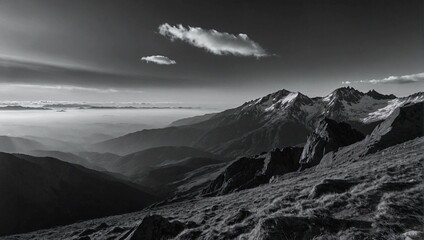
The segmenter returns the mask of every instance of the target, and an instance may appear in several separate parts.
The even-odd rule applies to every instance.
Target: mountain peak
[[[396,97],[396,96],[392,94],[386,95],[382,94],[378,92],[373,89],[369,91],[364,95],[366,95],[378,100],[391,99],[395,99]]]
[[[347,102],[351,102],[355,103],[359,101],[365,94],[353,88],[348,86],[349,87],[342,87],[335,90],[330,94],[323,98],[325,99],[322,100],[326,101],[331,102],[339,100],[339,101],[343,100]]]

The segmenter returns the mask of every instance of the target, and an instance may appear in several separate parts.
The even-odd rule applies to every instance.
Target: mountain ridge
[[[419,92],[406,97],[397,98],[393,95],[384,95],[374,90],[364,93],[350,87],[343,87],[335,90],[327,96],[311,98],[299,92],[293,92],[283,89],[244,103],[240,106],[220,112],[208,117],[202,121],[196,121],[192,125],[145,130],[126,135],[93,145],[90,150],[96,150],[109,151],[120,154],[126,154],[152,147],[168,146],[191,146],[218,154],[233,157],[243,154],[255,154],[275,148],[300,144],[306,141],[306,137],[314,130],[315,126],[322,117],[327,117],[339,122],[344,121],[363,133],[368,134],[381,121],[387,118],[393,110],[410,102],[424,102],[424,92]],[[258,147],[258,142],[266,143]]]

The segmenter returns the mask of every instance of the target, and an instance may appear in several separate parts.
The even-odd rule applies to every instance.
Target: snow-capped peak
[[[341,101],[343,100],[347,102],[351,102],[355,103],[359,101],[364,95],[365,94],[351,87],[343,87],[335,90],[330,94],[323,98],[323,101],[326,102],[334,103],[336,101]]]

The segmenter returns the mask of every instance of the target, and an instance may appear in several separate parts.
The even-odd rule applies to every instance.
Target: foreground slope
[[[86,235],[93,239],[119,239],[132,233],[145,216],[156,214],[162,216],[147,220],[136,230],[143,233],[143,228],[151,223],[161,222],[166,226],[180,226],[177,228],[173,227],[170,233],[176,239],[314,239],[405,239],[406,235],[419,235],[424,223],[424,186],[422,170],[424,166],[424,138],[421,137],[360,158],[348,157],[339,158],[336,165],[286,174],[277,179],[271,184],[263,185],[259,187],[217,197],[202,198],[144,210],[140,212],[89,221],[53,229],[25,234],[4,239],[28,239],[32,238],[61,239],[77,238],[82,235]]]
[[[107,175],[76,165],[71,164],[52,158],[46,158],[0,153],[0,235],[4,235],[35,230],[64,224],[68,224],[76,221],[139,210],[155,201],[154,197],[141,191],[135,186],[125,182],[117,180]]]

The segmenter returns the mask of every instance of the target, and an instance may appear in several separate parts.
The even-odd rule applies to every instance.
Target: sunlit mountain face
[[[266,240],[271,239],[398,239],[413,240],[424,239],[424,180],[423,176],[424,136],[424,2],[420,0],[398,1],[394,0],[316,1],[301,0],[267,1],[236,0],[232,1],[161,0],[125,1],[103,0],[0,0],[0,240],[53,239],[103,240],[226,239]]]

